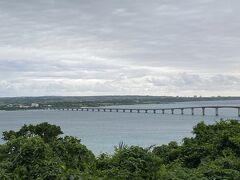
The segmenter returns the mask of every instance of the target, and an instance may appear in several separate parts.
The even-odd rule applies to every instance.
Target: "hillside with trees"
[[[240,179],[240,123],[236,120],[232,120],[224,121],[222,120],[212,125],[207,125],[202,122],[196,125],[193,129],[194,136],[189,138],[187,137],[183,139],[181,145],[174,142],[164,145],[154,147],[144,148],[136,146],[128,146],[123,143],[116,147],[113,154],[101,154],[97,157],[77,138],[69,136],[63,136],[63,132],[59,126],[43,123],[36,125],[25,125],[18,131],[8,131],[3,133],[4,144],[0,145],[0,179],[7,180],[17,179],[29,180],[33,179],[44,180],[67,179],[71,180],[78,179],[103,179],[130,180],[134,179],[139,180],[158,180],[176,180],[185,179],[198,180],[200,179],[205,180],[210,179],[214,180],[223,179],[236,180]]]
[[[43,96],[39,97],[0,97],[0,110],[10,110],[35,109],[41,109],[50,107],[59,108],[69,108],[92,107],[107,106],[120,105],[124,105],[145,104],[162,104],[179,102],[202,101],[209,101],[232,100],[240,100],[240,97],[219,97],[221,96],[213,97],[204,97],[196,96],[192,97],[168,96]],[[37,107],[31,107],[32,103],[40,105]]]

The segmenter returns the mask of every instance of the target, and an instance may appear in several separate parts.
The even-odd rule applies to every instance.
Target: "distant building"
[[[13,104],[8,104],[7,107],[12,108],[13,106]]]
[[[36,108],[40,107],[39,106],[39,104],[37,103],[33,103],[32,102],[31,107]]]
[[[20,103],[19,108],[29,108],[30,106],[25,105],[21,105]]]

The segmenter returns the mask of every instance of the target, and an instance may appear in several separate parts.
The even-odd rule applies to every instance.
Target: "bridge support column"
[[[145,110],[145,113],[148,113],[148,110]]]
[[[174,114],[174,109],[171,109],[171,114]]]
[[[125,112],[125,109],[123,109],[123,112]]]
[[[111,112],[112,112],[112,109],[108,110]]]
[[[238,108],[238,117],[240,117],[240,108]]]
[[[194,108],[191,108],[191,114],[194,115]]]
[[[116,113],[117,112],[120,110],[116,109]]]
[[[165,114],[165,110],[163,108],[162,110],[162,114]]]
[[[140,113],[140,110],[137,110],[137,113]]]
[[[202,115],[205,116],[205,108],[203,106],[202,111]]]
[[[106,112],[106,109],[103,109],[104,112]]]
[[[130,113],[132,113],[132,109],[130,109]]]
[[[219,116],[219,110],[218,112],[219,108],[215,108],[215,115],[218,116]]]
[[[156,110],[153,110],[154,115],[156,112]]]
[[[184,113],[184,109],[181,109],[181,115],[185,114]]]

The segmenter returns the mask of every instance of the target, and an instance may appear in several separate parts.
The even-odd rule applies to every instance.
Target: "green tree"
[[[57,139],[59,135],[63,134],[60,127],[55,125],[52,125],[46,122],[40,124],[33,126],[35,125],[28,125],[30,126],[25,125],[18,131],[7,131],[3,132],[3,139],[5,140],[9,140],[12,138],[17,138],[22,136],[26,137],[39,136],[46,142],[51,142],[49,141]]]
[[[193,137],[188,138],[184,138],[181,144],[172,141],[168,144],[145,149],[138,146],[126,146],[123,142],[117,147],[112,155],[106,154],[102,154],[95,158],[94,154],[83,145],[79,139],[70,136],[60,137],[62,133],[60,127],[46,123],[35,125],[25,125],[18,131],[9,131],[3,133],[3,138],[6,142],[0,146],[0,179],[7,180],[18,179],[25,180],[37,179],[41,180],[76,179],[97,179],[106,180],[110,179],[123,180],[139,180],[143,179],[152,180],[179,180],[183,179],[196,180],[220,180],[224,179],[229,180],[236,180],[240,179],[240,123],[235,120],[222,121],[223,120],[211,125],[207,125],[202,122],[196,125],[193,129]]]
[[[106,154],[102,154],[98,159],[97,164],[97,169],[101,171],[102,172],[98,175],[105,177],[107,179],[142,179],[156,179],[156,175],[158,170],[161,163],[161,159],[154,155],[147,149],[142,148],[137,146],[133,146],[129,147],[125,146],[121,148],[115,148],[115,152],[113,156],[107,156]]]
[[[90,176],[94,169],[95,157],[92,152],[88,150],[85,146],[81,144],[79,139],[67,136],[63,138],[59,137],[62,132],[60,127],[46,123],[35,125],[25,125],[18,131],[3,132],[3,137],[6,141],[6,143],[0,146],[0,179],[24,179],[28,180],[35,179],[80,179],[84,177]]]

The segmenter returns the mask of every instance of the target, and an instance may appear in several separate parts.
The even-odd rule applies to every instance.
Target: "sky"
[[[62,95],[66,96],[107,95],[143,95],[176,96],[240,96],[240,0],[100,0],[0,0],[0,96],[27,96]]]

